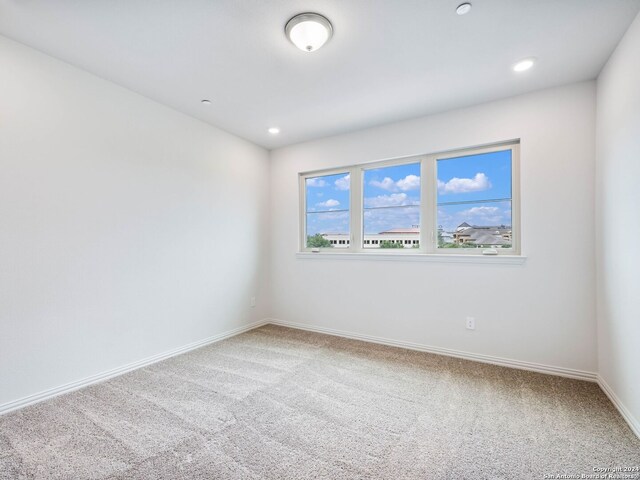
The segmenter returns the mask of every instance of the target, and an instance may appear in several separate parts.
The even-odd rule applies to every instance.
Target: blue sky
[[[453,231],[462,221],[474,225],[511,225],[511,204],[510,200],[496,202],[495,200],[511,199],[511,150],[502,151],[437,161],[438,191],[437,199],[438,207],[438,216],[437,223],[443,227],[445,231]],[[475,202],[458,204],[455,202]]]
[[[409,164],[368,170],[364,171],[364,233],[369,234],[377,233],[394,228],[409,228],[420,223],[419,207],[420,203],[420,163]]]
[[[438,224],[448,231],[454,230],[460,223],[465,222],[475,225],[511,225],[511,204],[509,200],[495,201],[511,198],[511,151],[507,150],[478,155],[439,160],[437,164],[438,186]],[[364,175],[364,233],[377,233],[394,228],[409,228],[413,225],[419,225],[420,183],[420,164],[412,164],[365,170]],[[310,178],[306,180],[307,234],[324,233],[349,233],[349,210],[350,176],[346,173]]]
[[[349,233],[349,214],[350,177],[347,172],[340,174],[311,178],[307,178],[306,185],[307,229],[307,235],[313,235],[317,233]]]

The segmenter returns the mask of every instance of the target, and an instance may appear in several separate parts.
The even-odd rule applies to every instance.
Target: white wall
[[[280,320],[531,362],[591,372],[596,370],[594,195],[595,82],[586,82],[469,108],[278,149],[272,152],[271,165],[271,279],[272,316]],[[528,258],[524,265],[495,265],[319,259],[307,260],[295,258],[298,241],[298,172],[421,153],[427,153],[508,140],[521,137],[522,247]],[[477,331],[465,330],[464,319],[468,314],[477,317]]]
[[[268,308],[263,288],[267,238],[268,152],[249,143],[0,36],[0,404],[133,362],[264,318]],[[250,296],[258,296],[258,308],[250,308]]]
[[[597,236],[599,373],[634,419],[637,431],[640,432],[640,254],[638,246],[640,232],[640,15],[635,20],[598,78],[597,89],[597,149],[596,178],[597,204],[596,227]]]

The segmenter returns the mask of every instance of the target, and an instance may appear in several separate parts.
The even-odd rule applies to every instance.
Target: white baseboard
[[[179,347],[170,351],[165,352],[119,367],[97,374],[57,387],[34,394],[0,405],[0,415],[82,388],[123,374],[193,350],[240,334],[267,324],[269,321],[264,319],[253,323]]]
[[[466,352],[385,338],[328,328],[314,326],[275,319],[268,319],[266,323],[292,328],[326,334],[369,342],[448,356],[485,363],[565,377],[589,381],[597,383],[620,413],[635,435],[640,439],[640,423],[623,404],[603,378],[597,373],[522,361]]]
[[[393,346],[491,364],[595,382],[599,385],[620,413],[636,436],[640,437],[640,424],[618,398],[603,378],[596,373],[498,357],[472,353],[402,341],[322,327],[316,327],[303,324],[275,319],[265,319],[185,345],[176,349],[156,355],[70,383],[50,389],[0,405],[0,415],[94,384],[178,355],[203,347],[260,327],[267,324],[271,324],[359,340],[367,342]]]
[[[604,379],[598,374],[597,379],[598,384],[617,409],[635,435],[640,439],[640,421],[637,420],[620,400]]]
[[[267,323],[293,328],[332,335],[374,343],[431,353],[502,366],[571,378],[596,382],[598,377],[597,373],[561,367],[552,366],[541,364],[481,354],[467,352],[444,348],[368,335],[321,327],[309,326],[309,325],[275,319],[268,319]]]

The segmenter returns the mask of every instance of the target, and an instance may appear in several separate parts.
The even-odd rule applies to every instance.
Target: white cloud
[[[349,230],[349,212],[339,212],[329,211],[307,216],[307,234],[312,235],[318,233],[347,233]]]
[[[316,206],[329,208],[336,207],[340,205],[340,201],[333,199],[329,199],[326,201],[317,203]]]
[[[404,208],[398,208],[367,210],[364,211],[364,229],[367,234],[377,233],[394,228],[409,228],[420,223],[420,213],[419,206],[411,206]]]
[[[323,187],[327,185],[327,184],[322,178],[318,177],[313,177],[315,178],[307,178],[306,183],[307,187]]]
[[[374,180],[370,181],[370,185],[379,188],[390,191],[394,191],[398,188],[396,188],[396,184],[390,177],[386,177],[381,181]]]
[[[343,177],[342,177],[335,181],[335,185],[338,190],[349,190],[350,186],[350,174],[348,174]]]
[[[478,173],[472,178],[459,178],[455,177],[448,181],[446,183],[438,179],[438,190],[440,194],[456,193],[465,193],[483,191],[491,188],[492,185],[487,176],[483,173]]]
[[[497,207],[479,206],[481,207],[475,207],[459,212],[460,216],[468,220],[479,224],[496,223],[500,223],[503,219],[503,213],[501,209]]]
[[[374,197],[366,198],[364,202],[366,207],[373,208],[382,207],[399,206],[412,205],[413,203],[407,201],[408,198],[406,193],[395,193],[388,195],[382,195]]]
[[[420,185],[420,177],[412,174],[405,176],[405,178],[395,181],[389,177],[385,177],[382,181],[374,180],[370,181],[369,184],[375,187],[383,189],[389,191],[393,192],[400,191],[408,191],[412,190],[419,189]]]
[[[477,215],[481,216],[494,215],[501,210],[497,207],[492,207],[483,206],[479,207],[473,207],[463,211],[459,213],[469,216]]]
[[[399,189],[403,191],[408,191],[412,190],[419,189],[420,185],[420,177],[415,175],[408,175],[403,179],[397,180],[396,184]]]

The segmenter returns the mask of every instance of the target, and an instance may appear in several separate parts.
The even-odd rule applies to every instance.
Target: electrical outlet
[[[250,302],[250,306],[253,307],[251,308],[256,307],[256,297],[251,297]]]
[[[466,317],[466,328],[470,330],[475,330],[475,318],[473,317]]]

